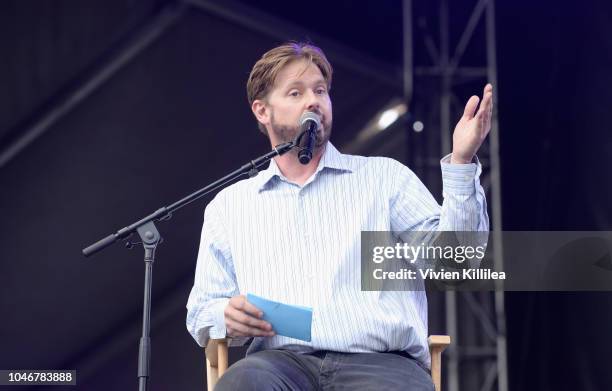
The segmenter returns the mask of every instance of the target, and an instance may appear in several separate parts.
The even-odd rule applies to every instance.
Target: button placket
[[[302,261],[304,262],[302,271],[304,276],[310,280],[314,279],[313,262],[310,261],[308,257],[311,252],[311,235],[309,234],[311,221],[310,217],[306,211],[307,200],[306,199],[307,195],[306,194],[305,188],[301,188],[298,193],[297,198],[298,218],[303,231],[298,233],[302,239],[301,242],[302,249],[301,253],[306,257]]]

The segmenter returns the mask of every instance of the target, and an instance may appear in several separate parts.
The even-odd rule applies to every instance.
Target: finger
[[[231,307],[228,307],[225,313],[226,318],[239,323],[245,325],[258,328],[264,330],[268,331],[272,329],[271,324],[263,320],[258,319],[253,317],[242,311]]]
[[[271,330],[272,326],[267,322],[252,316],[247,312],[245,310],[251,311],[252,314],[259,317],[263,316],[262,312],[246,300],[245,296],[241,295],[230,299],[229,304],[225,309],[225,316],[237,322],[266,330]]]
[[[246,312],[255,317],[260,318],[263,316],[263,312],[256,307],[252,304],[248,302],[244,296],[239,296],[230,300],[230,304],[232,307],[244,312]]]
[[[483,100],[484,105],[483,118],[484,116],[483,127],[483,132],[482,137],[486,137],[490,130],[492,117],[493,97],[492,90],[485,93],[484,102]]]
[[[493,87],[491,83],[487,83],[484,88],[483,95],[483,96],[490,92],[492,93],[493,89]]]
[[[480,99],[476,96],[475,95],[471,97],[470,98],[466,104],[464,111],[463,117],[469,120],[473,118]]]
[[[248,336],[244,334],[244,333],[233,328],[226,323],[226,335],[230,337],[241,337]]]
[[[485,111],[485,113],[483,113],[480,126],[481,126],[480,130],[480,134],[481,140],[483,140],[485,136],[486,138],[488,122],[487,119],[488,115]]]
[[[227,335],[232,337],[236,337],[247,336],[245,333],[246,329],[244,326],[237,324],[233,323],[233,321],[226,321],[226,327]]]
[[[489,83],[485,86],[483,96],[483,100],[486,99],[486,111],[490,114],[492,114],[493,102],[493,86]]]
[[[263,312],[245,299],[244,303],[244,307],[243,310],[248,313],[255,317],[260,318],[263,316]]]
[[[262,330],[258,328],[247,326],[249,325],[242,324],[230,319],[226,321],[226,328],[228,331],[228,335],[235,336],[271,336],[275,335],[275,332],[271,330],[270,331]]]
[[[486,110],[490,110],[492,106],[493,98],[493,87],[491,83],[487,83],[482,93],[482,101],[481,108],[484,106]]]
[[[272,330],[272,325],[264,320],[260,320],[263,316],[263,312],[245,299],[241,303],[241,308],[236,311],[239,311],[233,314],[239,317],[234,319],[251,325],[257,327],[268,330]],[[246,315],[246,318],[242,317]]]
[[[488,92],[483,95],[483,99],[477,114],[478,117],[485,117],[485,121],[490,112],[490,108],[492,103],[492,92]]]

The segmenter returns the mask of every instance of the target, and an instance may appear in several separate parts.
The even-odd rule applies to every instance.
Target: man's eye
[[[321,89],[317,89],[316,92],[317,94],[322,95],[326,93],[326,90],[323,88],[319,88]]]
[[[299,91],[293,91],[289,93],[290,96],[295,97],[299,96],[300,95]]]

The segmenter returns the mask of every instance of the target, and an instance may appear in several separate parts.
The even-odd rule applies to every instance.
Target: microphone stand
[[[162,239],[153,221],[163,221],[171,218],[173,212],[211,192],[246,174],[250,177],[257,175],[259,167],[275,157],[284,154],[296,146],[299,139],[295,141],[278,145],[271,151],[247,163],[238,169],[199,190],[168,206],[160,208],[151,214],[127,226],[87,247],[82,250],[83,255],[89,256],[109,246],[117,241],[127,239],[136,231],[143,242],[126,242],[126,246],[130,248],[137,244],[143,244],[144,250],[145,273],[144,284],[144,296],[142,334],[140,339],[138,369],[139,391],[147,391],[150,375],[150,359],[151,355],[150,324],[152,280],[152,271],[157,244],[161,243]]]

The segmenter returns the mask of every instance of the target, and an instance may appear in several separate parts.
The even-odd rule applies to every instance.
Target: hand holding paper
[[[224,310],[224,317],[226,328],[226,335],[230,337],[272,336],[276,334],[272,330],[272,326],[266,321],[261,319],[262,315],[262,311],[247,301],[245,295],[238,295],[231,298]]]
[[[295,306],[273,301],[251,294],[247,294],[247,301],[255,306],[262,311],[264,315],[262,319],[270,323],[276,334],[298,339],[308,342],[312,341],[311,340],[312,309],[307,307]]]

